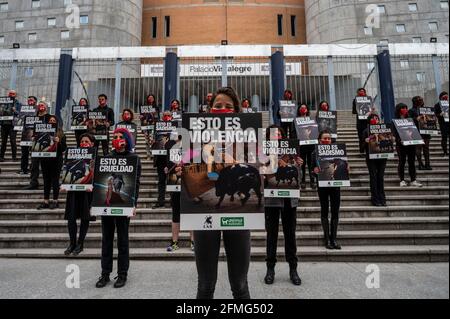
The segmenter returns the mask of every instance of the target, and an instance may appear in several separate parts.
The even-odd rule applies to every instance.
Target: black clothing
[[[442,110],[440,103],[437,103],[434,108],[436,116],[438,117],[439,127],[440,127],[442,139],[441,140],[441,144],[444,154],[448,154],[448,147],[449,127],[449,122],[445,122],[444,118],[445,117],[441,116]]]
[[[370,159],[369,150],[369,144],[365,140],[370,136],[369,128],[366,128],[363,134],[363,138],[365,142],[366,159],[366,163],[369,171],[370,182],[371,198],[372,203],[377,204],[384,204],[386,201],[386,197],[384,189],[384,175],[387,163],[387,159]]]

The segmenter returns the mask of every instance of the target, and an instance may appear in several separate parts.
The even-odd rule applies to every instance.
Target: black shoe
[[[425,170],[431,171],[432,170],[433,170],[431,166],[429,165],[427,166],[425,166]]]
[[[332,249],[339,250],[341,250],[341,246],[335,241],[331,241],[333,242],[330,242],[330,247],[331,245]]]
[[[51,207],[48,207],[52,210],[54,209],[58,209],[59,207],[59,206],[58,202],[52,202],[49,206]]]
[[[97,220],[96,216],[91,216],[89,219],[90,222],[95,222]]]
[[[50,205],[47,203],[44,203],[40,204],[37,208],[37,210],[48,209],[50,208]]]
[[[70,243],[70,244],[64,252],[64,255],[68,256],[69,255],[73,252],[75,248],[75,244],[74,243]]]
[[[152,209],[156,209],[164,207],[164,204],[159,203],[155,204],[152,208]]]
[[[114,284],[114,288],[121,288],[125,286],[127,280],[127,276],[125,275],[118,275],[115,279],[117,278],[117,280]]]
[[[310,186],[312,190],[316,190],[317,188],[317,184],[314,182],[310,182]]]
[[[293,284],[297,286],[300,286],[302,282],[301,279],[298,274],[296,269],[291,269],[290,272],[290,279]]]
[[[269,268],[271,267],[267,268],[267,272],[265,277],[264,280],[265,284],[270,285],[274,284],[275,274],[274,268]]]
[[[97,283],[96,284],[96,288],[103,288],[110,282],[110,278],[109,275],[102,275],[99,279]]]
[[[83,250],[83,243],[81,242],[82,243],[78,243],[75,248],[74,248],[72,253],[74,256],[78,256]]]
[[[425,166],[421,164],[419,164],[418,169],[419,170],[425,170]]]
[[[38,185],[34,185],[30,184],[30,185],[24,188],[24,190],[38,190],[39,186]]]
[[[301,182],[301,189],[304,190],[306,189],[306,182]]]

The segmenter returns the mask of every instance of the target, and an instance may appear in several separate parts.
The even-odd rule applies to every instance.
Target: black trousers
[[[405,181],[405,167],[407,159],[408,161],[408,165],[409,173],[411,181],[415,181],[416,179],[416,169],[415,164],[416,150],[416,146],[409,146],[397,145],[397,151],[399,159],[398,170],[398,174],[401,181]]]
[[[95,147],[97,148],[97,152],[98,152],[99,148],[100,143],[101,144],[103,153],[103,156],[105,156],[109,154],[109,138],[106,140],[101,140],[100,142],[98,139],[95,143]]]
[[[165,201],[166,189],[166,181],[167,177],[164,171],[164,167],[163,167],[160,165],[157,166],[158,182],[158,204],[160,205],[164,205]]]
[[[40,162],[41,162],[40,158],[32,158],[31,161],[31,166],[30,185],[33,186],[38,186],[39,184],[40,166]]]
[[[29,171],[29,161],[30,151],[31,147],[27,146],[21,146],[21,171],[26,173],[27,172]]]
[[[45,159],[40,161],[41,163],[42,172],[44,184],[44,200],[49,200],[51,191],[53,188],[53,200],[58,200],[60,187],[59,181],[61,172],[62,165],[62,161],[58,159],[52,160]]]
[[[274,268],[277,262],[276,254],[277,255],[278,238],[279,230],[279,220],[281,215],[283,230],[285,241],[285,247],[286,261],[288,262],[291,269],[296,269],[298,265],[296,235],[296,225],[297,211],[296,207],[291,207],[290,200],[285,200],[285,205],[283,208],[279,207],[265,207],[265,222],[267,234],[267,244],[266,251],[267,255],[266,262],[268,268]]]
[[[181,205],[180,201],[181,193],[179,192],[173,192],[172,194],[171,192],[171,196],[172,216],[172,222],[175,223],[180,223],[180,215],[181,209],[180,211]]]
[[[227,259],[229,280],[234,299],[250,299],[250,295],[248,285],[248,273],[250,261],[250,250],[251,244],[250,231],[246,230],[231,230],[229,231],[223,231],[223,238]],[[195,253],[198,276],[198,284],[197,299],[213,299],[217,280],[218,263],[222,231],[194,231],[195,249]]]
[[[321,222],[325,238],[327,239],[336,240],[337,236],[337,231],[339,219],[340,201],[341,195],[340,188],[327,188],[323,187],[318,189],[318,193],[321,207]],[[331,204],[331,231],[330,228],[328,217],[330,209]]]
[[[296,132],[294,128],[294,124],[292,123],[282,122],[281,124],[281,128],[282,128],[287,138],[295,139],[296,137]]]
[[[448,146],[449,128],[449,123],[445,123],[444,121],[440,121],[441,137],[442,135],[441,144],[442,148],[444,153],[447,154],[448,152]]]
[[[5,156],[8,138],[9,136],[10,142],[12,155],[12,159],[16,159],[17,150],[16,141],[16,131],[14,131],[14,125],[2,124],[1,127],[1,141],[0,158],[4,158]]]
[[[387,161],[386,159],[366,159],[366,163],[369,171],[370,181],[371,199],[373,203],[378,203],[382,204],[386,202],[386,197],[384,189],[384,177]]]
[[[430,145],[431,137],[429,136],[422,136],[423,140],[424,140],[425,144],[419,145],[416,146],[416,154],[417,160],[420,166],[430,166]],[[425,163],[422,159],[422,152],[424,157]]]
[[[365,145],[366,143],[364,139],[364,134],[363,134],[368,125],[368,122],[364,120],[358,120],[357,123],[357,128],[359,143],[359,147],[360,153],[365,153]]]
[[[301,168],[302,170],[302,182],[305,182],[306,178],[306,166],[308,166],[308,171],[311,183],[312,182],[315,180],[312,173],[312,151],[303,151],[303,153],[301,149],[300,153],[301,157],[304,162]]]
[[[102,216],[102,255],[101,259],[102,275],[108,275],[112,272],[113,266],[113,253],[115,228],[117,228],[118,265],[118,275],[127,275],[129,268],[129,228],[130,218],[121,216],[119,217],[107,216]]]
[[[68,220],[68,228],[71,245],[72,244],[76,245],[77,241],[77,229],[78,229],[76,217]],[[81,220],[79,235],[78,239],[78,243],[83,243],[87,234],[89,228],[90,222],[89,220]]]

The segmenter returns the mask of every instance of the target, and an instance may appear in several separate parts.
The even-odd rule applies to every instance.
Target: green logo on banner
[[[83,190],[86,188],[83,186],[76,186],[76,190]]]
[[[111,212],[112,215],[123,215],[123,209],[112,209]]]
[[[224,227],[244,227],[244,217],[225,217],[221,218],[221,226]]]
[[[334,184],[332,185],[337,186],[342,186],[343,184],[343,182],[334,182]]]
[[[290,196],[290,192],[288,191],[279,191],[278,194],[278,196]]]

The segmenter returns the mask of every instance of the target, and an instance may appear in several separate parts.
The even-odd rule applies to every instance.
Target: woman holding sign
[[[364,154],[365,146],[363,135],[364,130],[366,129],[368,124],[368,120],[364,120],[359,118],[356,99],[359,98],[368,96],[366,91],[365,88],[359,88],[357,91],[357,96],[358,97],[353,100],[353,104],[352,113],[356,115],[357,115],[357,129],[359,141],[359,148],[361,155]]]
[[[430,163],[430,147],[431,135],[427,134],[421,134],[421,136],[424,141],[424,145],[416,145],[416,155],[419,165],[419,170],[432,170]],[[414,121],[419,131],[422,130],[418,122],[422,120],[424,116],[419,109],[425,107],[423,98],[420,96],[416,96],[412,98],[413,107],[409,111],[409,115]],[[424,157],[425,163],[422,160],[422,152]]]
[[[70,244],[63,254],[68,255],[72,254],[77,257],[83,250],[84,241],[88,231],[91,218],[90,212],[92,201],[92,190],[90,191],[70,191],[67,193],[65,213],[65,218],[68,223],[68,229],[70,240]],[[80,136],[80,140],[77,147],[85,149],[94,147],[95,143],[95,139],[93,135],[86,133]],[[77,240],[77,219],[81,219],[78,241]],[[84,176],[83,179],[93,179],[93,171],[91,171],[89,176]]]
[[[405,180],[405,170],[406,160],[408,160],[408,165],[409,173],[411,181],[410,186],[419,187],[423,186],[416,179],[417,175],[416,174],[415,160],[416,154],[416,145],[403,146],[400,136],[396,130],[396,146],[399,160],[398,169],[398,173],[400,180],[400,187],[404,187],[408,186]],[[405,119],[409,117],[409,114],[407,104],[400,103],[396,105],[395,119]]]
[[[251,242],[249,230],[230,230],[228,231],[223,231],[223,239],[227,258],[229,279],[234,299],[249,299],[250,297],[247,278],[249,269]],[[198,282],[197,299],[213,299],[217,280],[218,264],[222,231],[194,231],[195,247],[195,253],[198,276]],[[220,88],[214,95],[211,102],[211,113],[222,114],[240,113],[240,104],[236,92],[231,88]]]
[[[318,186],[318,192],[321,208],[321,222],[324,234],[325,247],[328,249],[333,249],[340,250],[341,246],[336,242],[341,198],[340,187],[322,187]],[[319,145],[332,145],[332,140],[331,134],[328,130],[320,131],[319,138]],[[320,171],[320,167],[318,159],[318,155],[315,151],[313,154],[314,172],[317,175]],[[331,203],[331,232],[328,218],[330,205]]]
[[[44,202],[37,207],[38,210],[43,209],[52,209],[59,208],[58,200],[60,187],[59,182],[61,171],[63,164],[63,154],[66,150],[67,146],[66,141],[66,137],[61,127],[62,125],[61,121],[58,121],[57,117],[52,115],[48,120],[48,124],[57,125],[56,135],[53,138],[56,145],[56,157],[50,158],[42,158],[40,161],[44,184]],[[49,203],[51,189],[53,189],[53,203]]]
[[[87,129],[85,130],[75,130],[75,134],[77,143],[79,144],[81,136],[86,133],[87,133]],[[87,99],[85,98],[81,98],[79,101],[78,105],[86,107],[87,111],[88,113],[89,111],[89,103]],[[87,123],[86,122],[84,123],[80,124],[82,125]],[[85,120],[87,121],[87,119]]]
[[[365,146],[366,156],[366,162],[369,172],[370,181],[371,197],[371,201],[373,206],[387,206],[386,201],[386,197],[384,189],[384,177],[387,160],[382,158],[378,159],[371,159],[369,152],[369,144],[374,137],[375,136],[370,136],[370,127],[368,126],[366,130],[362,133],[366,144]],[[369,125],[376,125],[380,124],[379,116],[375,114],[371,114],[368,118]]]
[[[102,288],[106,286],[110,280],[110,276],[113,266],[113,259],[114,237],[115,229],[117,229],[118,265],[118,275],[117,280],[114,285],[114,288],[121,288],[126,284],[129,267],[129,228],[130,218],[126,216],[102,216],[102,255],[101,262],[102,272],[101,276],[96,284],[96,288]],[[112,143],[113,150],[110,154],[114,159],[133,158],[137,158],[136,177],[134,207],[137,207],[137,201],[139,196],[139,192],[141,169],[141,163],[138,155],[132,152],[134,145],[132,136],[129,131],[123,128],[119,128],[114,131]],[[134,213],[135,216],[135,208]]]
[[[315,147],[314,145],[300,145],[300,151],[301,157],[303,161],[302,168],[302,174],[301,189],[306,189],[306,166],[308,166],[308,170],[310,179],[310,186],[312,190],[317,188],[314,177],[312,173],[312,166],[311,157]],[[305,103],[301,103],[298,109],[298,117],[310,117],[310,112],[309,108]]]
[[[439,98],[440,101],[435,105],[435,113],[438,118],[440,128],[442,137],[441,143],[444,156],[448,156],[448,141],[449,131],[448,104],[449,102],[448,97],[448,93],[444,91],[440,93]],[[445,105],[445,110],[443,106],[443,105]]]

